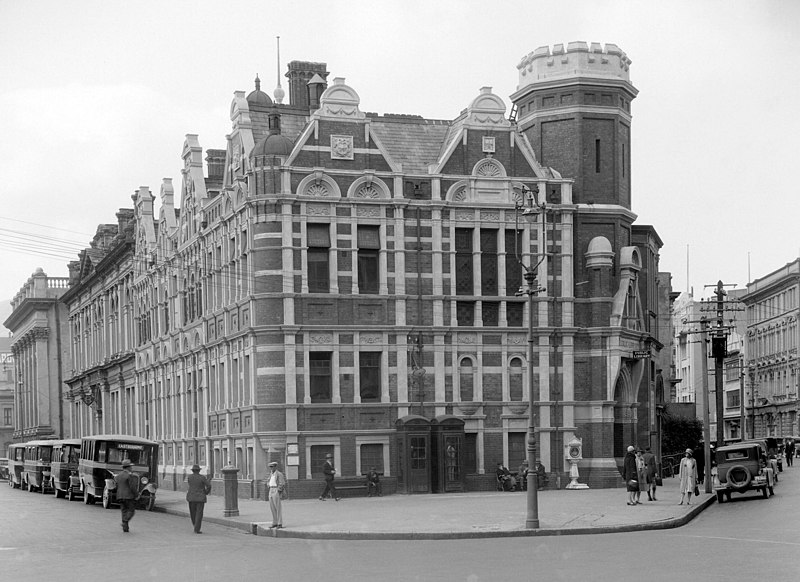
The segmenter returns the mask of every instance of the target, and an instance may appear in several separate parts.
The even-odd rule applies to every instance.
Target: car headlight
[[[144,485],[146,485],[149,483],[149,479],[145,476],[144,475],[141,479],[141,483]]]

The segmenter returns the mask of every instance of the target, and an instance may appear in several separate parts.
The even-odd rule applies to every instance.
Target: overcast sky
[[[0,210],[0,300],[12,298],[38,266],[52,276],[67,276],[67,265],[91,239],[99,223],[115,223],[117,209],[132,206],[131,194],[143,184],[158,192],[163,176],[179,182],[184,134],[197,133],[203,148],[223,148],[230,129],[229,108],[235,90],[251,91],[256,73],[262,78],[262,89],[271,95],[277,80],[276,35],[281,37],[281,76],[290,60],[326,61],[331,77],[341,77],[360,94],[362,111],[415,114],[453,120],[484,86],[491,86],[509,107],[518,79],[516,66],[523,56],[540,46],[579,41],[617,44],[632,60],[630,78],[640,94],[632,105],[632,208],[641,224],[653,224],[663,241],[660,270],[672,272],[675,291],[694,287],[695,296],[708,295],[702,288],[719,280],[741,286],[797,258],[800,253],[800,214],[797,143],[800,132],[800,3],[792,0],[651,2],[608,0],[586,2],[525,0],[505,2],[412,0],[324,2],[213,1],[0,1],[0,166],[4,182]]]

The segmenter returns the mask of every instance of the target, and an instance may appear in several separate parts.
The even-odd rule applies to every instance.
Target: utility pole
[[[708,383],[708,321],[705,317],[701,317],[700,321],[701,325],[702,363],[702,378],[703,410],[704,416],[703,420],[704,456],[704,491],[708,494],[712,493],[711,464],[710,439],[710,411]],[[718,421],[717,426],[719,427],[721,423]]]

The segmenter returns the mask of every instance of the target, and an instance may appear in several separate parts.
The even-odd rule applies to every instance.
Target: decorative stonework
[[[353,136],[332,135],[330,136],[331,144],[331,159],[346,160],[354,160]]]
[[[309,344],[333,344],[333,338],[332,334],[321,334],[309,334]]]
[[[471,211],[462,211],[456,213],[456,221],[474,221],[474,213]]]
[[[480,219],[483,221],[500,221],[500,213],[496,211],[490,211],[492,212],[485,211],[480,212]]]
[[[318,204],[308,204],[306,207],[306,213],[311,216],[330,216],[330,208],[328,205]]]
[[[327,186],[324,182],[321,182],[317,184],[310,184],[307,189],[305,193],[306,195],[316,197],[328,197],[330,194],[329,190]]]
[[[365,185],[358,189],[355,193],[354,197],[359,198],[366,198],[375,199],[380,197],[380,193],[374,186],[370,185],[369,186]]]
[[[360,206],[356,208],[356,213],[357,217],[376,218],[380,218],[380,209],[376,207],[369,205],[371,206]]]
[[[482,151],[485,153],[495,153],[495,137],[491,136],[483,136],[482,141]]]
[[[382,336],[379,334],[360,334],[360,343],[369,345],[380,344],[382,343]]]
[[[474,344],[477,342],[477,338],[476,334],[459,334],[458,342],[462,344]]]
[[[467,187],[462,185],[455,193],[452,200],[459,202],[463,202],[467,201],[468,197],[467,192]]]
[[[509,334],[507,340],[508,344],[521,345],[527,342],[527,337],[524,335],[513,335]]]

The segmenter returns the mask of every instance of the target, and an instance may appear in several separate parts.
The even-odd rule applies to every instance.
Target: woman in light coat
[[[683,505],[684,497],[688,495],[687,501],[687,505],[691,505],[691,497],[695,489],[697,482],[697,466],[696,461],[693,457],[693,451],[690,449],[686,449],[684,458],[681,459],[679,470],[680,486],[679,484],[681,496],[679,504]]]
[[[635,503],[639,504],[641,503],[640,499],[642,491],[647,491],[649,486],[647,482],[646,468],[646,464],[643,457],[643,453],[641,449],[636,449],[635,456],[636,454],[636,467],[639,486],[638,490],[635,495]]]

